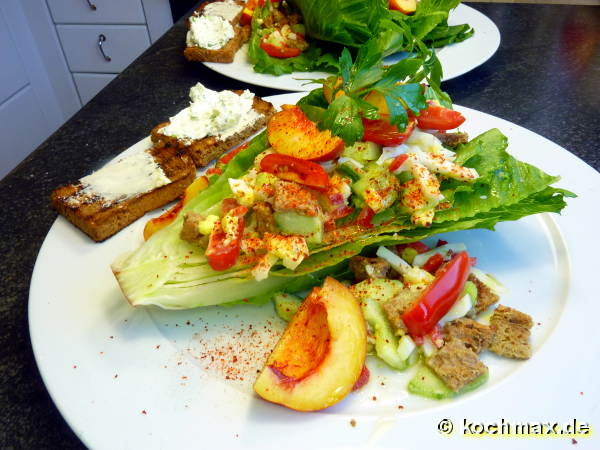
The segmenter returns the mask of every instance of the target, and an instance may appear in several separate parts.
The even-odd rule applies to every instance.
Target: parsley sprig
[[[451,99],[440,88],[442,69],[435,52],[429,49],[419,39],[412,39],[412,52],[405,58],[390,66],[384,65],[384,52],[387,42],[380,36],[369,41],[359,49],[354,60],[348,49],[344,48],[339,59],[340,70],[337,75],[316,81],[324,86],[311,92],[298,103],[308,117],[317,122],[322,129],[327,129],[344,140],[347,146],[363,138],[364,132],[362,118],[373,119],[381,119],[377,106],[370,102],[375,92],[381,95],[385,100],[389,114],[390,123],[397,126],[400,131],[404,130],[409,121],[409,114],[418,115],[427,107],[427,100],[432,99],[447,107],[451,107]],[[325,98],[324,92],[330,93],[331,104]]]

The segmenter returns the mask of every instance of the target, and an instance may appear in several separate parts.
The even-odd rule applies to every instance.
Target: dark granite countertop
[[[280,93],[271,89],[251,86],[219,75],[199,64],[187,64],[181,54],[185,31],[182,23],[178,23],[13,171],[0,182],[0,201],[4,209],[0,217],[0,252],[2,256],[0,276],[0,355],[0,448],[79,448],[83,445],[65,423],[44,387],[32,353],[27,320],[28,291],[31,275],[38,251],[56,215],[49,207],[49,192],[60,184],[78,179],[148,134],[151,128],[187,105],[189,87],[199,80],[212,89],[248,88],[262,96]],[[600,103],[600,9],[593,7],[471,3],[471,6],[481,11],[494,21],[500,29],[502,41],[498,52],[482,66],[443,85],[456,103],[489,113],[524,126],[563,146],[595,168],[600,170],[600,155],[598,145]]]

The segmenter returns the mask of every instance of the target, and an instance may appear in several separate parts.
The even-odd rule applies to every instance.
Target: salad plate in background
[[[474,35],[464,41],[446,46],[436,50],[437,55],[444,70],[443,80],[448,80],[459,76],[473,69],[486,62],[495,52],[500,44],[500,34],[498,28],[488,17],[471,7],[461,4],[457,8],[451,11],[448,20],[449,25],[469,24],[475,31]],[[316,85],[307,83],[306,79],[314,79],[323,78],[332,75],[324,72],[298,72],[277,76],[255,72],[248,58],[248,46],[244,45],[237,53],[232,63],[216,63],[208,62],[202,63],[207,67],[230,78],[256,85],[291,91],[311,91]],[[398,61],[402,54],[388,56],[385,63],[392,64]]]
[[[595,376],[599,368],[600,335],[592,323],[600,312],[595,296],[592,258],[598,253],[598,242],[587,224],[598,219],[596,195],[600,188],[600,174],[557,145],[521,127],[483,113],[455,106],[467,119],[462,128],[472,136],[497,126],[509,139],[509,153],[550,173],[561,173],[561,185],[579,193],[561,215],[543,214],[497,225],[497,231],[469,230],[439,236],[449,241],[464,242],[478,261],[478,267],[498,277],[509,290],[500,301],[530,314],[536,324],[532,331],[533,358],[523,363],[488,357],[484,360],[490,369],[490,379],[481,389],[452,400],[440,402],[409,395],[405,386],[412,373],[395,373],[370,359],[371,382],[334,407],[315,413],[299,413],[262,401],[252,394],[251,383],[285,326],[269,304],[262,306],[211,307],[184,311],[167,311],[152,307],[134,309],[125,301],[109,267],[117,256],[140,245],[146,216],[103,243],[94,243],[60,216],[51,228],[39,253],[31,283],[29,307],[30,334],[36,359],[48,391],[68,423],[87,446],[95,448],[189,448],[201,445],[211,448],[300,448],[388,446],[407,446],[442,443],[463,448],[479,446],[481,442],[454,435],[450,441],[437,431],[440,419],[452,419],[459,432],[463,420],[554,420],[564,422],[574,417],[591,423],[599,418],[595,402],[599,394]],[[512,447],[548,447],[548,440],[511,441]],[[301,95],[289,94],[267,98],[275,104],[295,103]],[[589,359],[572,349],[584,342]],[[127,151],[139,151],[149,144],[148,138]],[[515,397],[528,409],[515,408]],[[489,443],[502,446],[501,439]]]

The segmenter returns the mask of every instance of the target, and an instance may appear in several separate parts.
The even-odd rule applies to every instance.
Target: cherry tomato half
[[[434,103],[430,103],[427,109],[423,110],[417,118],[418,127],[422,129],[441,130],[448,130],[453,129],[461,125],[466,119],[460,112],[440,106]]]
[[[276,176],[281,179],[289,181],[293,181],[318,190],[326,190],[330,184],[330,179],[323,167],[315,162],[300,159],[292,156],[280,154],[269,154],[262,159],[260,163],[261,169]]]
[[[247,212],[248,208],[244,206],[239,206],[230,211],[230,214],[238,218],[238,226],[233,235],[228,235],[224,230],[220,221],[217,221],[210,235],[208,247],[206,251],[206,255],[208,262],[212,269],[220,271],[228,269],[235,264],[240,253],[241,242],[244,228],[244,216]]]
[[[401,144],[406,141],[413,131],[416,123],[415,119],[410,118],[404,132],[400,132],[397,127],[389,122],[389,119],[381,115],[382,119],[370,119],[362,118],[362,122],[364,130],[363,140],[373,142],[385,146],[396,146]]]
[[[297,56],[301,54],[301,50],[298,48],[283,46],[277,46],[273,44],[266,42],[267,35],[261,39],[260,46],[268,55],[277,58],[283,59]]]
[[[463,289],[470,272],[471,262],[467,251],[462,251],[456,255],[436,272],[436,276],[432,283],[428,285],[414,305],[402,314],[402,318],[411,336],[423,336],[431,332],[439,321],[452,307]]]

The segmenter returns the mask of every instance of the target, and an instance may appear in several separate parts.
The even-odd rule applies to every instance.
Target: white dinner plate
[[[460,43],[452,44],[437,50],[437,54],[440,60],[444,73],[443,80],[448,80],[459,76],[479,66],[489,59],[496,51],[500,43],[500,34],[498,28],[490,19],[480,12],[468,6],[461,4],[451,12],[448,21],[449,25],[468,24],[476,31],[472,37]],[[233,63],[202,63],[211,69],[230,78],[261,86],[290,91],[309,91],[315,88],[315,84],[307,84],[306,79],[318,79],[332,75],[322,72],[297,72],[280,76],[258,73],[253,70],[253,66],[248,60],[248,52],[246,44],[236,54]],[[387,63],[395,63],[401,56],[393,55],[385,59]]]
[[[535,323],[532,333],[533,358],[522,363],[485,354],[482,359],[490,368],[490,380],[478,390],[449,401],[432,401],[407,394],[406,385],[412,373],[393,372],[374,359],[367,360],[372,375],[368,384],[333,407],[315,413],[300,413],[263,401],[252,394],[251,383],[284,327],[271,306],[212,307],[185,311],[166,311],[153,307],[133,308],[125,301],[108,265],[120,254],[141,245],[144,217],[103,243],[95,243],[60,216],[52,226],[40,250],[31,281],[29,307],[29,326],[35,357],[47,389],[67,422],[86,445],[94,449],[279,448],[432,448],[439,446],[481,449],[482,441],[463,436],[464,420],[467,424],[505,420],[509,422],[566,422],[570,420],[600,424],[598,373],[600,369],[600,305],[596,288],[599,241],[595,225],[599,220],[600,174],[561,147],[517,125],[474,110],[456,106],[467,118],[464,128],[472,137],[495,126],[508,136],[512,155],[564,178],[557,184],[580,195],[570,200],[562,215],[542,214],[498,225],[496,231],[478,230],[454,232],[443,236],[447,241],[465,243],[481,269],[495,274],[509,289],[500,302],[531,314]],[[485,448],[547,448],[557,444],[564,449],[571,437],[549,439],[486,439]],[[298,101],[300,94],[288,94],[267,98],[276,105]],[[438,431],[438,424],[443,418],[454,422],[454,433],[448,437]],[[147,138],[128,151],[137,151],[149,144]]]

